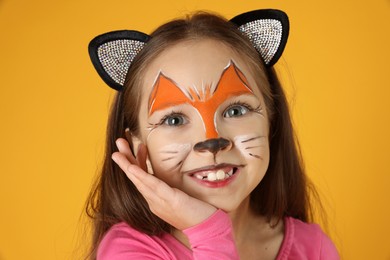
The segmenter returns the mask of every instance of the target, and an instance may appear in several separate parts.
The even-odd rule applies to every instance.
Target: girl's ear
[[[241,14],[229,20],[234,23],[243,34],[247,36],[262,58],[266,66],[271,66],[275,64],[282,54],[288,39],[289,29],[289,23],[288,16],[283,11],[272,9],[260,9]]]
[[[129,144],[134,157],[136,158],[138,153],[140,144],[142,143],[140,138],[134,135],[133,136],[127,127],[125,130],[125,135],[127,140]]]
[[[137,159],[137,155],[141,144],[143,144],[141,139],[140,138],[136,136],[131,134],[128,128],[125,131],[126,135],[126,138],[129,143],[133,154],[136,159]],[[152,165],[149,158],[148,153],[146,156],[146,171],[151,174],[154,174],[153,171]]]
[[[90,57],[93,64],[98,73],[103,80],[107,84],[112,88],[119,91],[122,90],[125,82],[126,74],[135,56],[141,51],[145,44],[151,37],[141,32],[129,30],[122,30],[120,31],[114,31],[103,34],[96,37],[91,41],[88,47]]]

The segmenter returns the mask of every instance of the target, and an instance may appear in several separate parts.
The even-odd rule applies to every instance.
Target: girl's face
[[[209,203],[228,212],[236,209],[247,197],[263,178],[269,164],[268,119],[262,95],[243,59],[225,45],[212,40],[181,42],[166,50],[149,65],[144,77],[142,99],[139,120],[141,135],[138,140],[147,145],[150,164],[156,177],[196,198]]]

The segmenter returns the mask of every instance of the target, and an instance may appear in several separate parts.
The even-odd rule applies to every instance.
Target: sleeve
[[[157,242],[148,236],[137,231],[124,226],[115,226],[106,234],[101,242],[100,242],[97,253],[97,260],[127,260],[131,259],[138,260],[156,260],[158,259],[163,260],[172,258],[163,251],[158,249],[162,247],[160,247]]]
[[[193,260],[200,260],[207,259],[212,260],[214,259],[238,260],[239,258],[233,235],[233,230],[231,221],[228,215],[221,210],[217,210],[215,213],[203,222],[193,227],[187,229],[183,231],[187,236],[191,245],[193,253]]]
[[[339,260],[340,258],[340,257],[337,250],[335,246],[329,238],[323,233],[323,236],[321,246],[320,259],[323,260]]]

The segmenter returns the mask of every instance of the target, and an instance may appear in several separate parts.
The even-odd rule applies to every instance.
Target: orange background
[[[135,29],[149,33],[157,26],[168,20],[198,9],[216,11],[229,18],[246,11],[261,8],[278,8],[286,11],[290,17],[291,33],[283,58],[277,65],[288,93],[308,172],[322,194],[329,217],[329,232],[344,259],[390,259],[390,190],[389,150],[390,146],[390,117],[389,113],[390,85],[389,69],[390,55],[390,0],[360,1],[308,1],[285,1],[265,0],[231,1],[207,0],[127,1],[122,0],[98,1],[0,0],[0,75],[1,79],[0,110],[1,119],[0,138],[0,260],[27,259],[78,259],[84,245],[77,246],[83,239],[84,219],[80,219],[86,197],[102,158],[107,111],[114,92],[105,86],[91,65],[87,52],[87,45],[94,36],[107,31],[121,29]]]

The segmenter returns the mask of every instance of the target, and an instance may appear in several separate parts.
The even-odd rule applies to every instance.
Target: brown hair
[[[267,217],[269,221],[273,218],[279,220],[285,216],[291,216],[306,221],[311,220],[308,184],[301,161],[298,146],[294,134],[286,97],[273,68],[266,68],[258,53],[247,38],[240,33],[235,26],[219,16],[201,12],[183,19],[175,20],[162,25],[152,33],[151,39],[137,56],[130,67],[126,79],[124,91],[116,93],[108,123],[105,156],[101,174],[89,196],[86,208],[87,214],[92,218],[94,231],[90,259],[96,259],[97,247],[103,236],[113,224],[124,221],[133,227],[149,235],[155,235],[171,231],[171,227],[152,213],[145,200],[132,183],[120,169],[111,159],[111,154],[117,150],[114,140],[124,136],[125,129],[129,128],[131,133],[137,135],[139,131],[138,126],[139,103],[142,92],[142,76],[150,62],[166,49],[182,41],[205,39],[213,39],[226,45],[243,57],[247,63],[264,97],[270,121],[270,163],[266,175],[260,183],[251,194],[251,208],[257,213]]]

